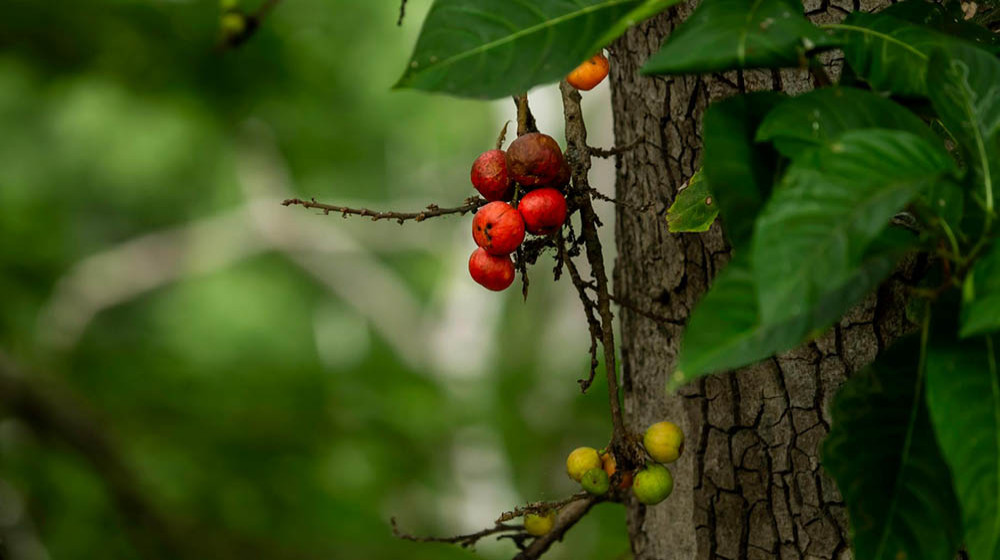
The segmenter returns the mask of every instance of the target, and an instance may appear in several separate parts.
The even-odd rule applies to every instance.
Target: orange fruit
[[[566,78],[568,83],[578,90],[589,91],[599,84],[609,74],[609,60],[602,54],[598,53],[572,71]]]

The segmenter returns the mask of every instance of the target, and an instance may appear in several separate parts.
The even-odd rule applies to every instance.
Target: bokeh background
[[[397,1],[284,0],[250,41],[235,51],[215,53],[220,7],[211,0],[6,0],[0,9],[0,347],[40,380],[73,393],[95,412],[158,510],[199,530],[186,539],[184,557],[242,558],[235,543],[256,543],[254,558],[472,558],[474,553],[446,545],[408,543],[391,537],[391,515],[410,533],[444,535],[479,530],[520,502],[564,497],[577,489],[563,471],[566,453],[577,445],[603,446],[610,432],[604,383],[582,396],[575,381],[588,371],[586,326],[569,279],[553,283],[551,254],[535,266],[526,304],[516,288],[502,294],[487,293],[467,276],[466,261],[473,248],[468,215],[406,225],[319,214],[278,204],[289,195],[360,206],[409,211],[433,202],[454,206],[473,193],[467,174],[476,154],[491,147],[503,122],[515,117],[512,101],[479,102],[389,89],[404,67],[430,0],[410,0],[404,26],[396,27]],[[140,558],[125,529],[131,520],[116,509],[98,472],[74,450],[0,409],[0,555],[19,559]],[[628,549],[621,506],[600,505],[551,553],[551,558],[623,558]],[[611,145],[609,95],[604,84],[584,97],[594,145]],[[562,139],[558,93],[550,86],[533,91],[530,98],[542,130]],[[515,551],[509,541],[484,540],[477,549],[482,558],[507,558]],[[605,162],[592,171],[596,186],[611,195],[614,169]],[[223,545],[203,548],[198,535]]]

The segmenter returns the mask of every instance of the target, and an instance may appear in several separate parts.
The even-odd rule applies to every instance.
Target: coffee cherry
[[[480,208],[473,219],[473,236],[476,243],[492,255],[507,255],[516,250],[524,240],[525,232],[524,222],[519,212],[506,202],[494,201]]]
[[[651,425],[647,430],[644,436],[644,446],[646,450],[653,459],[662,463],[670,463],[677,460],[683,451],[684,437],[682,430],[672,422],[665,421]]]
[[[589,447],[580,447],[571,452],[568,457],[566,465],[568,475],[575,481],[579,482],[587,471],[602,468],[602,462],[596,450]]]
[[[593,495],[603,495],[607,493],[610,487],[610,482],[608,474],[601,468],[595,468],[587,471],[580,480],[581,485],[585,491]]]
[[[472,277],[479,284],[490,290],[501,291],[507,288],[512,284],[515,274],[514,264],[508,256],[496,256],[488,254],[483,248],[477,248],[472,254],[469,261],[469,270]]]
[[[519,201],[518,210],[523,218],[526,230],[530,233],[538,235],[546,235],[554,233],[560,229],[566,219],[567,211],[566,199],[559,191],[553,188],[541,188],[528,193]]]
[[[524,187],[533,187],[553,184],[560,175],[565,161],[558,143],[550,136],[539,133],[529,133],[515,139],[507,149],[508,167],[511,176]]]
[[[608,59],[601,53],[595,55],[572,71],[566,78],[568,83],[578,90],[589,91],[599,84],[609,74],[609,64]]]
[[[671,494],[673,487],[673,478],[668,469],[660,464],[651,463],[635,475],[633,487],[633,492],[640,503],[648,505],[654,505],[664,500]]]
[[[550,510],[543,514],[527,514],[524,518],[524,523],[525,531],[530,535],[538,537],[542,536],[550,532],[554,525],[556,516],[555,510]]]
[[[508,201],[512,199],[514,191],[513,182],[509,175],[506,154],[502,150],[494,149],[482,153],[474,162],[471,171],[471,180],[473,185],[482,196],[488,201]]]

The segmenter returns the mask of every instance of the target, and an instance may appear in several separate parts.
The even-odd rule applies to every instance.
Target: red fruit
[[[472,277],[475,281],[489,290],[502,291],[511,285],[514,279],[515,271],[514,265],[509,256],[497,256],[491,255],[481,248],[477,248],[472,254],[469,261],[469,270]]]
[[[529,133],[515,139],[508,148],[507,155],[509,173],[517,182],[526,187],[530,187],[553,184],[560,176],[565,161],[559,145],[554,139],[547,135],[539,133]]]
[[[501,201],[496,201],[487,204],[479,209],[473,220],[473,236],[476,243],[492,255],[506,255],[516,250],[524,240],[525,234],[525,225],[520,213],[510,205]]]
[[[538,235],[547,235],[558,231],[567,218],[567,206],[565,197],[557,190],[553,188],[541,188],[528,193],[521,199],[518,208],[528,232]]]
[[[513,181],[509,175],[506,155],[504,151],[497,149],[483,152],[475,161],[471,170],[471,182],[486,200],[491,201],[503,200],[508,201],[513,197]]]
[[[558,187],[562,187],[569,184],[572,175],[572,171],[569,165],[564,161],[559,172],[551,186]]]

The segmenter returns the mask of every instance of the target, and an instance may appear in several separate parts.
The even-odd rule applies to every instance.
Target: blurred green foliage
[[[396,514],[403,529],[420,534],[447,534],[487,527],[500,512],[524,501],[559,497],[576,490],[563,473],[564,454],[577,445],[603,445],[610,431],[603,383],[581,397],[574,382],[587,368],[586,339],[560,336],[579,316],[566,317],[569,285],[547,279],[551,259],[538,266],[527,305],[515,294],[485,294],[464,277],[469,217],[406,226],[326,217],[279,205],[278,177],[292,195],[378,204],[458,203],[469,194],[468,166],[496,137],[498,105],[389,90],[407,58],[429,1],[410,1],[405,26],[396,28],[396,2],[289,0],[278,5],[251,40],[234,52],[214,52],[220,15],[217,2],[146,0],[9,0],[0,24],[0,349],[67,384],[96,410],[154,501],[166,514],[199,528],[215,545],[187,541],[188,557],[237,558],[250,545],[258,558],[467,558],[473,554],[454,547],[403,542],[392,538],[387,519]],[[0,411],[0,484],[0,520],[34,532],[50,558],[137,558],[99,476],[73,450],[33,434]],[[484,331],[469,354],[486,353],[482,364],[442,374],[450,346],[428,347],[426,360],[408,358],[370,322],[378,307],[378,291],[361,292],[347,273],[365,257],[395,274],[433,330],[454,315],[461,320],[450,332]],[[231,226],[263,220],[246,206],[254,193],[249,183],[275,187],[261,196],[277,213],[302,225],[335,227],[350,249],[326,254],[266,245],[225,261],[238,247],[266,242]],[[553,553],[551,558],[612,558],[627,551],[622,508],[600,505]],[[485,557],[510,557],[514,546],[484,540],[479,549]],[[299,244],[335,244],[330,237],[305,235]],[[15,501],[27,508],[17,517]]]

